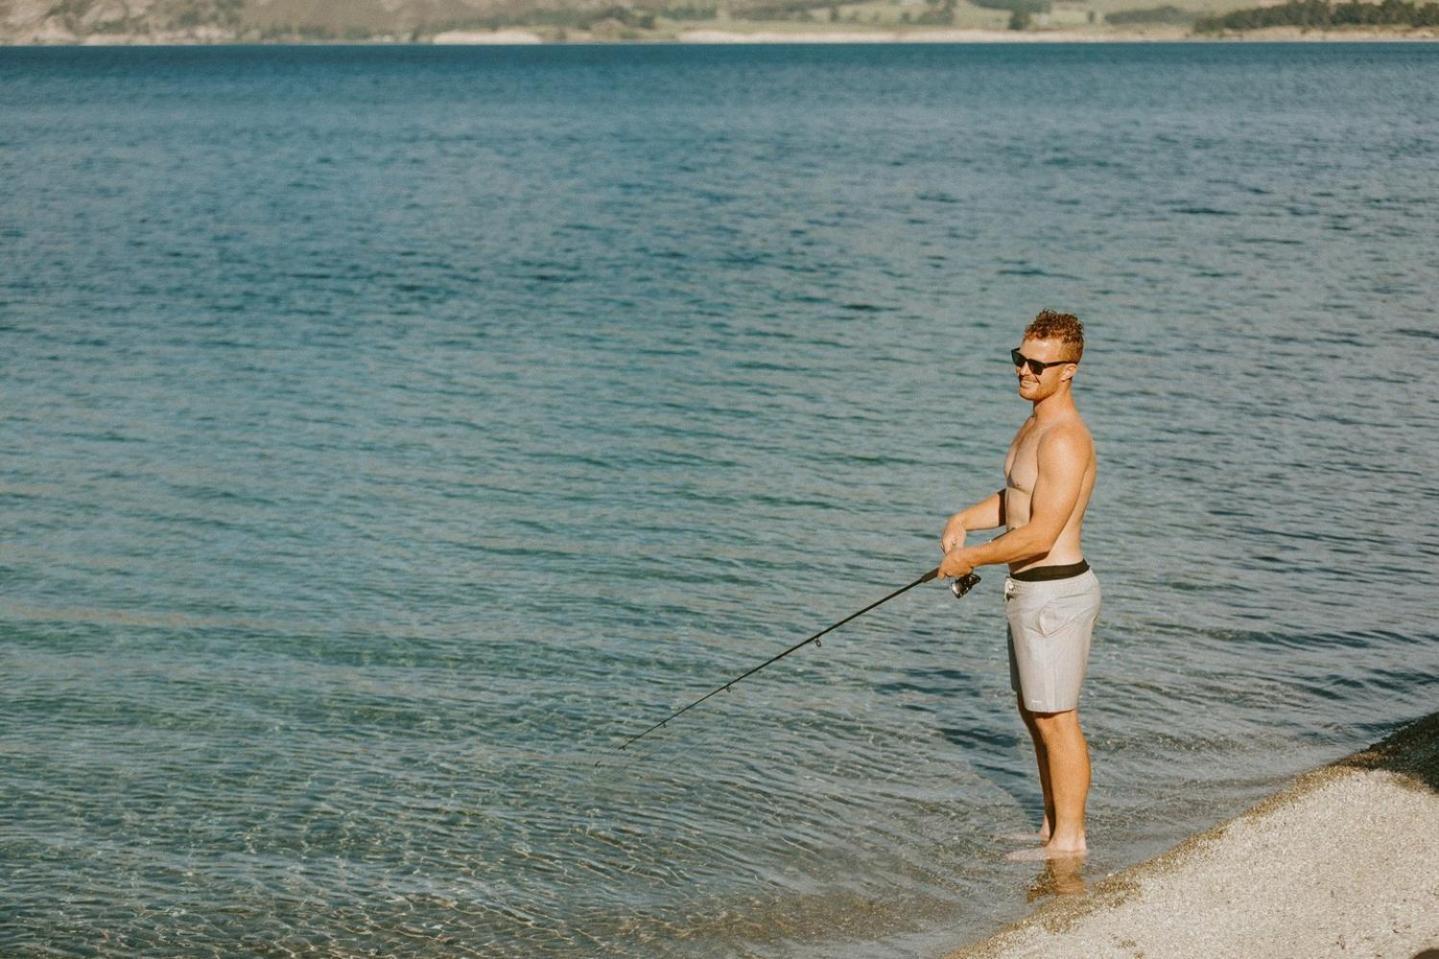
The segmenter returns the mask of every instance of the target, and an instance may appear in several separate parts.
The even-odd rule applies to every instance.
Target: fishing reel
[[[954,580],[950,585],[951,591],[957,599],[962,598],[981,581],[979,576],[973,573],[969,573]]]

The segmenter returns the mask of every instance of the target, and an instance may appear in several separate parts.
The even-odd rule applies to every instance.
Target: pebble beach
[[[1375,746],[1301,776],[1247,812],[1185,842],[1165,854],[1104,879],[1089,895],[1055,897],[1033,914],[986,941],[953,953],[947,959],[1064,959],[1076,956],[1121,959],[1180,957],[1270,957],[1276,959],[1353,956],[1407,959],[1439,946],[1439,830],[1439,713],[1409,724]]]

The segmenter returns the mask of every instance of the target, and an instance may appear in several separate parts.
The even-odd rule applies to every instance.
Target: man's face
[[[1025,338],[1018,349],[1024,360],[1035,360],[1044,364],[1057,363],[1052,366],[1046,365],[1040,373],[1035,373],[1029,363],[1023,361],[1015,366],[1020,396],[1030,401],[1041,400],[1055,393],[1063,381],[1072,377],[1065,372],[1071,369],[1064,361],[1073,361],[1074,347],[1056,339]]]

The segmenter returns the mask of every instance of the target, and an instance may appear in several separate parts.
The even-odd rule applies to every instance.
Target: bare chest
[[[1028,494],[1032,493],[1038,474],[1038,458],[1039,430],[1032,421],[1027,421],[1017,433],[1008,450],[1004,467],[1007,487]]]

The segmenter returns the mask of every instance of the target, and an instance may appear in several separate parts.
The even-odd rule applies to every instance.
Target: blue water
[[[7,956],[936,956],[1015,917],[1074,878],[1004,860],[999,834],[1038,825],[1038,788],[1008,684],[997,571],[961,603],[937,586],[909,593],[618,754],[624,736],[934,565],[943,517],[998,487],[1005,444],[1025,414],[1006,357],[1024,323],[1044,305],[1079,312],[1090,333],[1077,391],[1102,461],[1086,541],[1106,595],[1082,711],[1094,758],[1088,882],[1241,810],[1290,775],[1353,750],[1435,706],[1439,668],[1433,585],[1439,546],[1439,47],[1432,45],[1149,45],[1060,46],[0,49],[0,952]]]

